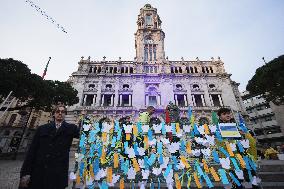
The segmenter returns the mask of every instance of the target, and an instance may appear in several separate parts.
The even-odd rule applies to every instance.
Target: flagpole
[[[51,59],[51,57],[49,57],[49,59],[44,70],[43,75],[42,73],[42,78],[43,80],[46,74],[49,63]]]

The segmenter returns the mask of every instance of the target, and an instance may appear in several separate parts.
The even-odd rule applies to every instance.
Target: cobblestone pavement
[[[21,160],[0,160],[0,188],[3,189],[14,189],[18,188],[19,183],[19,179],[20,171],[23,161]]]
[[[0,189],[17,189],[19,184],[19,179],[20,171],[23,161],[24,160],[0,160]],[[74,159],[70,159],[70,167],[69,165],[70,170],[73,170],[74,164]],[[70,183],[68,188],[71,188],[71,184]]]

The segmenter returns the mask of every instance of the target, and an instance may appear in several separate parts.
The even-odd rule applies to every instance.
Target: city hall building
[[[165,43],[165,34],[162,29],[162,22],[157,12],[157,9],[147,3],[140,11],[137,21],[137,30],[134,36],[136,54],[134,60],[123,60],[120,58],[117,60],[107,61],[105,56],[100,60],[91,60],[91,57],[86,58],[82,57],[78,64],[78,68],[69,79],[73,87],[78,91],[79,103],[72,106],[68,107],[67,121],[75,121],[76,116],[84,109],[88,111],[88,114],[94,114],[97,119],[108,117],[118,119],[127,115],[131,115],[132,119],[136,119],[140,112],[144,111],[149,106],[154,106],[156,111],[154,116],[162,120],[166,106],[171,102],[178,106],[181,111],[181,116],[186,115],[189,106],[191,106],[195,115],[197,120],[201,119],[205,120],[210,118],[212,111],[218,110],[221,106],[230,107],[234,114],[238,112],[245,113],[243,106],[241,95],[238,89],[239,84],[231,80],[231,74],[225,73],[224,64],[220,58],[213,58],[204,61],[197,58],[194,60],[169,60],[164,51]]]

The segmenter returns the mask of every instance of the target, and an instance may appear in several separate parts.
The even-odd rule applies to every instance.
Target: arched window
[[[182,89],[182,85],[181,84],[177,84],[176,87],[178,89]]]
[[[190,67],[186,67],[186,72],[189,73],[190,73],[189,68]]]
[[[12,126],[14,123],[17,117],[17,114],[12,114],[8,123],[8,126]]]
[[[92,65],[89,69],[89,73],[92,73],[93,68]]]
[[[193,89],[199,89],[199,85],[195,84],[193,84],[192,88],[193,86]]]
[[[123,88],[129,88],[129,85],[127,84],[123,84]]]
[[[175,73],[178,73],[178,69],[179,68],[175,67]]]
[[[106,87],[107,88],[111,89],[112,87],[112,85],[111,84],[107,84]]]
[[[217,87],[213,84],[209,84],[209,88],[212,89],[216,88]]]
[[[97,71],[97,67],[94,67],[94,71],[92,72],[96,73]]]
[[[206,67],[206,73],[210,73],[208,67]]]
[[[89,84],[89,86],[87,87],[91,88],[95,88],[95,84]]]
[[[101,67],[98,68],[98,73],[101,73]]]

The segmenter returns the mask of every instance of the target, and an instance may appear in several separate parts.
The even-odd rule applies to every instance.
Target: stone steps
[[[263,189],[283,189],[284,187],[284,161],[278,160],[262,160],[261,162],[260,160],[259,167],[260,167],[258,175],[261,179],[261,185]]]
[[[65,121],[69,123],[76,124],[77,124],[76,119],[76,118],[73,114],[69,113],[71,114],[67,114],[65,117]]]
[[[283,189],[284,187],[284,182],[266,182],[262,183],[262,189]]]
[[[263,182],[276,182],[283,181],[284,183],[284,172],[261,172],[258,174],[262,181]]]

